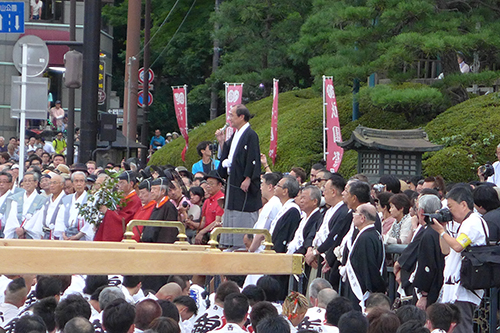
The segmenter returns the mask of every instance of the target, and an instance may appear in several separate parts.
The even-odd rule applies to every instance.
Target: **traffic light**
[[[82,69],[83,57],[82,53],[73,50],[67,52],[64,56],[65,71],[64,76],[64,83],[66,87],[71,88],[80,88],[82,83]]]

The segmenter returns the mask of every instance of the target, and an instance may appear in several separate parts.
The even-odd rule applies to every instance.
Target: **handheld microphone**
[[[220,130],[221,132],[222,130],[222,132],[226,130],[230,125],[229,123],[225,123],[225,124]]]

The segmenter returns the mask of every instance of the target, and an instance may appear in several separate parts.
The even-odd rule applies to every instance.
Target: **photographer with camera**
[[[473,196],[470,188],[466,185],[459,185],[452,188],[447,195],[447,203],[451,216],[441,211],[438,220],[433,213],[431,226],[440,236],[440,243],[442,252],[446,255],[444,273],[444,282],[441,302],[445,303],[448,302],[454,303],[460,310],[462,316],[462,320],[456,327],[454,332],[463,333],[469,333],[473,331],[472,322],[474,310],[479,305],[484,294],[484,290],[469,290],[464,288],[460,283],[461,275],[462,258],[461,252],[469,246],[476,246],[485,245],[488,237],[488,227],[484,221],[478,214],[473,212],[474,204]],[[451,219],[460,224],[456,239],[447,233],[446,225]]]
[[[496,152],[495,154],[498,160],[492,164],[488,162],[485,164],[479,167],[477,173],[480,181],[484,182],[488,182],[496,184],[496,186],[500,187],[500,144],[498,144],[496,148]]]
[[[202,172],[206,174],[213,170],[217,170],[219,165],[219,161],[213,158],[214,145],[209,141],[203,141],[198,144],[196,149],[198,154],[202,159],[193,165],[191,170],[193,175],[198,172]]]

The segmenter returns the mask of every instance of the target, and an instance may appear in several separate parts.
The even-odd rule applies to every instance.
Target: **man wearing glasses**
[[[22,188],[25,189],[7,198],[6,221],[4,232],[5,234],[5,238],[20,238],[39,239],[40,235],[34,231],[38,213],[39,215],[47,199],[47,198],[39,194],[36,190],[38,186],[39,177],[37,173],[31,172],[26,172],[22,181]]]

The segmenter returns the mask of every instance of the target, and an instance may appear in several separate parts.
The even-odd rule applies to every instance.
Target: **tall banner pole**
[[[327,156],[326,146],[326,131],[329,129],[327,128],[326,127],[326,96],[325,85],[326,77],[327,76],[323,75],[323,160],[327,161],[326,160],[326,154]]]
[[[278,105],[279,85],[278,87],[279,79],[273,79],[273,97],[272,114],[271,129],[270,136],[270,140],[269,157],[271,157],[274,165],[277,154],[277,150],[278,128]]]

